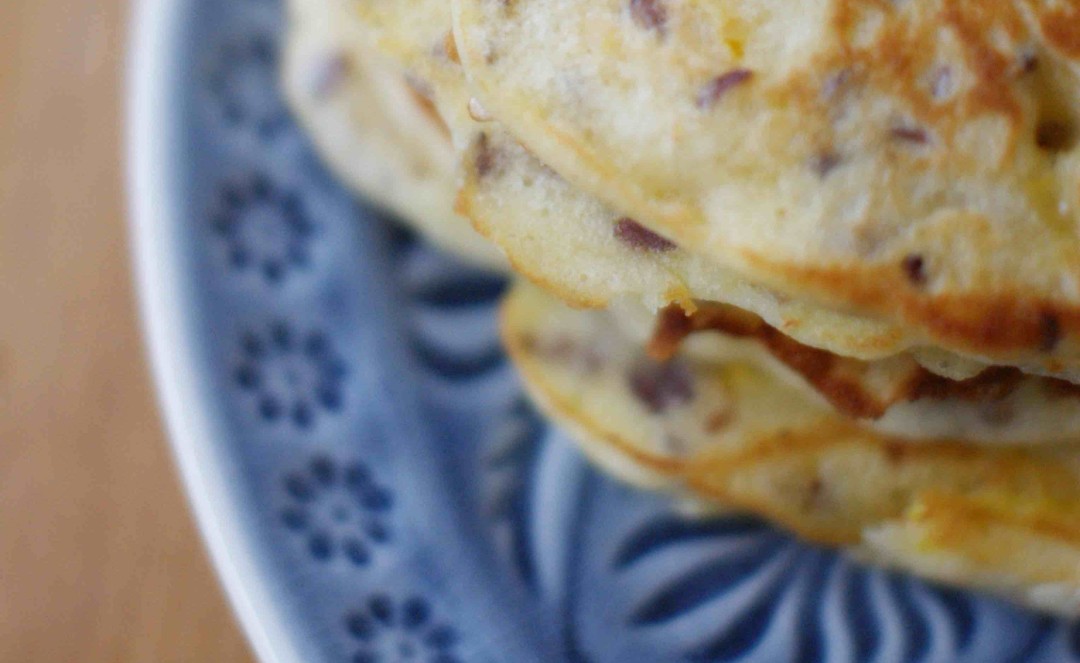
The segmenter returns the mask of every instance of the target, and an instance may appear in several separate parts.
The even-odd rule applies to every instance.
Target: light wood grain
[[[126,246],[121,174],[121,65],[127,5],[117,0],[1,0],[0,5],[0,662],[251,661],[250,655],[212,574],[174,474],[154,402],[135,319]]]

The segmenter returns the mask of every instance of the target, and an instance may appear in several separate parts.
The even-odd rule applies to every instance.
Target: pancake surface
[[[451,42],[449,6],[443,2],[427,0],[410,3],[359,3],[337,17],[341,23],[352,23],[366,45],[391,59],[428,93],[462,154],[460,168],[465,182],[458,201],[480,230],[506,252],[516,267],[578,306],[603,307],[621,297],[638,297],[654,309],[676,300],[689,304],[692,299],[721,299],[747,307],[808,342],[846,354],[867,358],[888,356],[909,347],[911,339],[894,326],[823,309],[795,301],[780,302],[765,290],[739,280],[734,274],[680,249],[661,255],[632,251],[614,235],[618,217],[598,200],[573,187],[521,147],[497,122],[476,121],[470,113],[470,96],[461,67],[445,49]],[[491,177],[478,177],[475,144],[481,137],[489,142],[498,164]],[[937,363],[944,372],[965,362],[951,356]],[[979,369],[966,366],[958,369],[968,374]]]
[[[983,3],[959,0],[889,3],[872,0],[806,0],[794,9],[788,0],[606,0],[585,4],[568,0],[452,0],[457,49],[481,104],[532,151],[568,179],[658,233],[782,292],[882,317],[922,336],[921,342],[986,360],[1051,373],[1077,363],[1080,331],[1080,154],[1077,150],[1080,40],[1080,0]]]
[[[810,541],[852,549],[878,563],[910,569],[940,581],[1000,592],[1041,610],[1076,615],[1080,593],[1080,527],[1080,452],[1061,449],[1034,451],[979,449],[955,443],[912,444],[854,425],[775,378],[738,342],[731,343],[726,361],[707,363],[681,358],[669,363],[654,363],[602,313],[574,311],[529,286],[518,285],[503,304],[503,338],[531,393],[553,419],[575,432],[585,452],[626,479],[764,516]]]
[[[803,343],[866,359],[886,357],[905,350],[912,339],[894,326],[818,307],[799,300],[788,299],[739,277],[736,273],[668,242],[574,187],[524,149],[495,121],[468,127],[473,132],[459,165],[464,178],[458,199],[459,209],[472,219],[478,230],[505,251],[517,271],[578,307],[603,308],[623,299],[639,300],[651,310],[675,302],[692,311],[696,300],[721,301],[754,311]],[[951,358],[956,366],[965,362]]]
[[[418,5],[358,3],[353,16],[342,16],[341,21],[355,21],[371,45],[392,57],[417,85],[429,91],[435,108],[446,122],[463,157],[461,168],[466,181],[458,196],[459,209],[473,220],[477,228],[505,252],[516,269],[578,306],[603,307],[620,298],[638,297],[654,308],[675,300],[692,309],[695,298],[734,303],[765,317],[773,325],[808,345],[863,359],[882,359],[909,350],[922,364],[937,373],[959,379],[970,377],[987,367],[984,362],[922,345],[918,335],[892,324],[823,307],[806,300],[784,297],[684,248],[635,251],[617,236],[619,223],[634,221],[620,217],[614,210],[569,184],[515,141],[498,122],[485,119],[466,88],[447,27],[450,15],[445,3],[423,2]],[[481,140],[490,148],[489,154],[477,162],[476,141]],[[1074,379],[1078,371],[1060,370],[1057,374]],[[487,172],[480,176],[478,164]]]

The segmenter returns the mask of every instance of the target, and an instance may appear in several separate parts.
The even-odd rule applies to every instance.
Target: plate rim
[[[300,663],[304,660],[294,638],[288,637],[288,620],[259,577],[256,551],[244,539],[236,504],[225,495],[226,476],[222,464],[210,461],[216,436],[209,412],[203,408],[186,407],[204,395],[190,358],[196,345],[190,317],[183,314],[191,295],[183,288],[180,248],[172,232],[178,225],[176,154],[182,136],[175,110],[183,107],[176,102],[178,41],[185,23],[182,0],[136,0],[130,9],[124,68],[124,146],[129,257],[144,351],[173,461],[178,469],[187,503],[228,603],[256,659],[270,663]]]

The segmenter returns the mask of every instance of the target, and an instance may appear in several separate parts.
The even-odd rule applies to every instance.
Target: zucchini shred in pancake
[[[806,539],[955,585],[989,590],[1058,615],[1080,612],[1080,386],[1080,321],[1080,244],[1069,226],[1080,207],[1080,160],[1073,147],[1072,96],[1079,91],[1065,33],[1040,19],[1068,10],[1080,36],[1080,0],[1061,0],[1053,11],[1033,0],[979,11],[970,0],[804,0],[805,34],[791,35],[782,0],[602,0],[584,5],[563,0],[293,0],[293,52],[347,52],[352,63],[333,94],[322,99],[288,61],[284,75],[295,107],[329,163],[358,189],[411,218],[441,245],[490,265],[495,246],[520,278],[501,308],[504,341],[530,395],[599,465],[631,483],[688,497],[711,511],[733,508],[763,516]],[[1005,54],[1016,64],[1010,79],[989,84],[985,70]],[[866,56],[880,43],[906,58],[903,71]],[[908,52],[919,44],[938,18],[942,36],[939,50]],[[1018,108],[1003,126],[986,95],[1007,100]],[[964,32],[972,21],[1004,26],[988,39]]]

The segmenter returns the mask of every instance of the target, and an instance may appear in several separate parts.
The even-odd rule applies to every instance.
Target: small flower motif
[[[360,648],[352,658],[352,663],[391,663],[404,662],[431,663],[459,663],[460,659],[453,652],[458,636],[452,627],[435,621],[432,617],[430,606],[422,598],[410,597],[396,604],[389,595],[377,594],[369,598],[364,607],[345,615],[345,627],[348,633],[360,643]]]
[[[304,537],[308,552],[318,561],[329,561],[339,556],[356,566],[365,566],[370,563],[374,548],[387,543],[390,537],[388,515],[392,505],[392,496],[389,490],[375,482],[368,467],[358,462],[341,467],[327,457],[318,456],[311,460],[305,470],[287,475],[282,483],[289,504],[281,512],[282,522],[286,527]]]
[[[279,284],[289,271],[306,267],[311,261],[310,244],[316,228],[309,218],[301,197],[295,192],[274,186],[267,177],[257,173],[243,184],[230,183],[222,187],[217,210],[212,217],[212,230],[224,242],[229,265],[239,271],[255,271],[270,284]]]
[[[247,38],[225,44],[221,49],[215,66],[208,75],[207,86],[221,119],[227,127],[249,129],[262,139],[273,139],[289,124],[288,115],[280,98],[277,85],[278,55],[275,40],[269,35],[257,34]]]
[[[234,379],[239,388],[252,396],[260,417],[267,422],[289,421],[299,429],[308,429],[313,425],[319,412],[334,413],[341,409],[343,401],[343,382],[347,372],[344,363],[323,333],[314,330],[302,335],[283,322],[276,322],[271,325],[266,333],[247,332],[242,336],[240,344],[240,358],[235,370]]]

